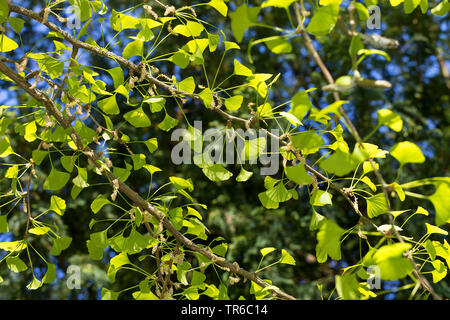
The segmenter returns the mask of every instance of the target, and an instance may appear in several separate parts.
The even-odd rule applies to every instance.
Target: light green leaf
[[[6,263],[8,267],[12,272],[19,273],[24,271],[28,269],[28,266],[17,256],[10,256],[6,258]]]
[[[152,153],[157,150],[158,147],[158,143],[157,138],[151,138],[147,140],[144,143],[148,149],[150,153]]]
[[[168,114],[166,113],[165,117],[162,122],[158,124],[158,127],[162,130],[167,132],[168,131],[172,129],[178,125],[178,120],[172,117]]]
[[[341,246],[340,239],[346,230],[340,228],[334,221],[326,219],[321,225],[319,231],[317,235],[316,256],[319,263],[323,263],[327,261],[328,255],[331,259],[340,260],[341,258]]]
[[[43,185],[44,190],[54,190],[56,191],[61,189],[65,186],[68,181],[70,177],[69,173],[59,171],[53,168],[45,181]]]
[[[135,40],[126,45],[122,53],[123,58],[128,59],[131,57],[136,56],[143,56],[143,41],[139,40]]]
[[[129,123],[135,127],[148,127],[152,124],[150,120],[143,110],[143,109],[144,108],[140,107],[136,109],[128,112],[123,115],[124,119],[129,122]]]
[[[338,150],[327,158],[320,162],[320,167],[326,171],[330,173],[335,174],[338,176],[342,176],[347,174],[351,172],[358,166],[358,162],[352,154],[346,153],[340,150]]]
[[[8,2],[5,0],[0,0],[0,23],[7,21],[9,14],[9,9]]]
[[[425,223],[427,231],[427,234],[434,234],[432,233],[439,234],[448,235],[448,232],[436,226]]]
[[[43,285],[44,284],[48,284],[53,283],[56,279],[56,268],[54,264],[48,263],[47,264],[47,270],[42,280]]]
[[[321,190],[317,189],[319,190],[315,190],[310,200],[310,204],[314,206],[320,206],[331,205],[332,203],[332,195],[326,191]]]
[[[247,67],[243,65],[237,60],[235,58],[234,63],[234,73],[235,75],[248,76],[252,76],[253,74],[253,72]]]
[[[209,5],[217,10],[221,15],[225,17],[227,16],[228,8],[226,4],[225,4],[223,0],[211,0],[211,1],[207,3]]]
[[[179,90],[185,92],[190,93],[192,94],[195,90],[195,82],[193,77],[191,76],[187,78],[178,83],[179,84],[177,86]]]
[[[285,170],[286,175],[289,179],[290,180],[296,183],[301,185],[306,184],[311,184],[312,180],[311,176],[307,173],[305,168],[303,164],[299,164],[295,166],[286,167]]]
[[[291,4],[295,2],[297,0],[267,0],[260,6],[263,8],[269,7],[288,8]]]
[[[238,96],[234,96],[225,99],[225,106],[228,110],[233,111],[239,109],[241,106],[243,101],[243,97],[239,95]]]
[[[280,262],[281,263],[283,264],[296,265],[295,259],[284,249],[282,249],[282,256]]]
[[[5,233],[9,232],[9,227],[7,221],[7,215],[4,215],[0,216],[0,233]]]
[[[403,141],[405,142],[400,142],[396,144],[390,149],[391,155],[399,161],[401,165],[408,163],[423,163],[425,160],[425,158],[419,147],[414,143],[407,141]]]
[[[51,229],[49,227],[43,226],[38,226],[40,227],[35,227],[28,230],[29,233],[37,235],[43,235],[48,233]]]
[[[378,124],[381,125],[385,125],[389,127],[391,129],[397,132],[401,131],[403,127],[403,122],[400,116],[392,111],[388,109],[381,109],[377,111],[378,119]]]
[[[193,180],[189,179],[188,180],[178,177],[173,176],[168,179],[178,188],[181,189],[187,189],[192,192],[194,189],[194,187],[192,183],[192,181]]]
[[[39,289],[42,285],[43,283],[39,280],[33,276],[33,280],[26,286],[29,290],[35,290]]]
[[[180,24],[174,27],[172,31],[173,33],[182,35],[186,37],[196,37],[200,36],[200,35],[204,29],[203,25],[197,22],[189,20],[186,24]]]
[[[117,88],[124,83],[124,75],[123,71],[121,67],[118,67],[114,68],[106,70],[111,76],[113,80],[114,86],[116,88]]]
[[[440,281],[447,276],[447,269],[443,262],[442,262],[439,260],[438,260],[431,261],[432,265],[433,265],[434,269],[432,272],[433,282],[436,283]]]
[[[246,170],[242,167],[240,172],[238,176],[236,177],[236,181],[241,182],[248,181],[246,180],[250,179],[253,174],[253,172],[246,171]]]
[[[367,199],[367,213],[369,218],[372,218],[385,213],[387,212],[387,207],[386,200],[383,193],[379,193]]]
[[[374,264],[380,268],[380,278],[383,280],[396,280],[404,277],[412,271],[413,267],[411,263],[408,259],[403,256],[404,253],[411,248],[411,244],[407,243],[396,243],[391,245],[386,245],[382,247],[375,252],[373,256],[373,260]]]
[[[66,203],[65,200],[57,196],[53,195],[51,197],[50,207],[49,209],[54,211],[55,212],[59,215],[63,215],[65,211],[66,207]]]
[[[218,164],[214,164],[214,165],[207,167],[203,168],[202,170],[205,175],[212,181],[225,181],[229,179],[233,174],[229,171],[222,166],[224,165]]]
[[[262,248],[260,251],[263,257],[264,257],[270,253],[276,250],[274,247],[265,247],[267,248]]]
[[[247,29],[257,24],[257,17],[261,7],[250,7],[245,4],[240,5],[235,11],[229,14],[231,21],[231,25],[234,36],[238,42],[241,42]]]
[[[284,202],[289,200],[292,198],[292,194],[287,190],[283,183],[280,182],[278,185],[266,191],[266,194],[269,199],[274,202]]]
[[[333,4],[328,6],[316,8],[316,10],[311,20],[306,29],[308,33],[312,34],[316,36],[323,36],[329,34],[333,29],[336,23],[339,12],[339,5]]]
[[[94,214],[95,214],[101,210],[103,206],[107,204],[111,204],[111,202],[102,195],[100,195],[102,194],[98,195],[96,199],[92,202],[90,207]]]

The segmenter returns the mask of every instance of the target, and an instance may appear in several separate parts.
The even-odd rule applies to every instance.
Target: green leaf
[[[327,255],[332,259],[339,260],[341,259],[341,246],[340,239],[346,230],[340,228],[334,221],[326,219],[321,225],[319,231],[317,235],[316,256],[319,263],[323,263],[327,261]]]
[[[152,124],[150,120],[143,110],[143,109],[144,108],[140,107],[136,109],[128,112],[123,115],[124,119],[129,122],[129,123],[135,127],[148,127]]]
[[[226,4],[225,4],[223,0],[211,0],[211,1],[207,3],[207,4],[217,10],[221,15],[225,17],[227,16],[228,8]]]
[[[310,223],[309,229],[312,231],[319,229],[323,222],[327,220],[326,219],[325,217],[314,210],[314,207],[312,208],[313,212]]]
[[[265,247],[267,248],[262,248],[260,251],[263,257],[264,257],[277,249],[273,248],[275,247]]]
[[[143,56],[143,41],[139,40],[135,40],[126,45],[122,53],[123,58],[128,59],[131,57],[136,56]]]
[[[90,239],[92,243],[92,245],[102,248],[106,248],[108,247],[107,230],[105,230],[103,231],[90,234]]]
[[[39,280],[33,276],[33,280],[26,286],[29,290],[35,290],[39,289],[42,285],[43,283]]]
[[[387,213],[387,207],[386,200],[383,193],[379,193],[367,199],[367,213],[369,218],[372,218],[382,214]]]
[[[279,113],[279,114],[289,121],[292,125],[296,127],[302,125],[301,121],[294,115],[290,113],[284,112],[285,111]]]
[[[284,264],[295,265],[296,265],[295,259],[284,249],[282,249],[282,256],[280,260],[280,263]]]
[[[72,239],[71,237],[58,237],[60,238],[55,238],[53,241],[53,245],[49,253],[50,254],[56,256],[60,255],[62,251],[67,249],[70,246]]]
[[[144,103],[148,103],[150,105],[150,109],[152,113],[158,112],[164,109],[165,104],[166,100],[164,98],[160,97],[152,97],[143,101]]]
[[[54,190],[56,191],[61,189],[65,186],[68,181],[70,177],[69,173],[59,171],[53,168],[45,181],[43,185],[44,190]]]
[[[120,110],[117,103],[116,98],[116,94],[114,94],[114,95],[98,101],[98,105],[100,109],[104,112],[109,115],[115,115],[120,113]]]
[[[235,58],[234,63],[234,73],[235,75],[248,76],[252,76],[253,74],[253,72],[247,67],[243,65],[237,60]]]
[[[433,282],[436,283],[440,281],[447,276],[447,269],[443,262],[442,262],[439,260],[438,260],[431,261],[432,265],[433,265],[434,269],[432,272]]]
[[[269,199],[274,202],[284,202],[289,200],[292,198],[292,194],[287,190],[283,183],[279,183],[278,185],[266,191],[266,194]]]
[[[103,257],[103,251],[104,251],[102,247],[96,245],[96,243],[91,240],[87,240],[86,242],[86,246],[87,246],[90,258],[97,261],[102,259]]]
[[[177,88],[181,91],[185,92],[190,93],[192,94],[195,90],[195,82],[193,77],[191,76],[187,78],[178,83]]]
[[[408,163],[423,163],[425,160],[425,158],[419,147],[414,143],[407,141],[403,141],[405,142],[400,142],[396,144],[390,149],[391,155],[399,161],[401,165]]]
[[[6,258],[6,263],[8,267],[12,272],[19,273],[24,271],[28,269],[27,265],[17,256],[10,256]]]
[[[158,143],[157,138],[151,138],[147,140],[144,143],[148,149],[150,153],[152,153],[157,150],[158,147]]]
[[[120,292],[115,292],[105,288],[102,288],[101,296],[101,300],[117,300],[120,294]]]
[[[310,200],[310,204],[314,206],[324,206],[329,204],[330,206],[332,203],[332,195],[326,191],[321,190],[317,189],[319,190],[315,190]]]
[[[66,208],[66,204],[65,200],[57,196],[53,195],[51,197],[50,206],[49,210],[53,210],[55,212],[59,215],[63,215]]]
[[[7,21],[9,14],[9,9],[8,2],[5,0],[0,0],[0,23]]]
[[[162,122],[158,124],[158,127],[162,130],[167,132],[177,126],[179,121],[168,114],[166,113],[165,117]]]
[[[102,194],[98,195],[96,199],[92,202],[90,207],[94,214],[95,214],[101,210],[103,206],[107,204],[111,204],[111,202],[102,195],[100,195]]]
[[[260,7],[250,7],[245,4],[240,5],[237,9],[229,14],[231,21],[231,25],[234,36],[238,42],[241,42],[247,29],[257,24],[257,17],[260,11]]]
[[[146,293],[139,291],[135,291],[137,292],[133,292],[132,295],[135,300],[159,300],[159,298],[154,294],[150,291]]]
[[[256,161],[256,159],[259,155],[263,153],[267,143],[266,138],[262,137],[261,137],[253,139],[244,141],[244,147],[241,151],[240,155],[240,159],[243,161],[247,161],[247,160],[251,162]]]
[[[0,216],[0,233],[5,233],[9,232],[9,228],[7,220],[7,215],[4,215]]]
[[[110,22],[111,27],[116,31],[120,31],[126,29],[136,29],[142,27],[141,22],[136,18],[119,13],[115,10],[113,8],[111,17]]]
[[[43,235],[48,233],[51,229],[49,227],[43,226],[38,226],[40,227],[35,227],[28,230],[29,233],[37,235]]]
[[[295,2],[297,0],[267,0],[260,6],[263,8],[269,7],[288,8],[291,4]]]
[[[291,43],[284,38],[280,36],[277,37],[264,42],[265,43],[269,50],[276,54],[280,54],[293,52],[292,51],[292,47]]]
[[[116,88],[117,88],[124,83],[124,75],[123,71],[121,67],[118,67],[114,68],[106,70],[111,76],[113,80],[114,86]]]
[[[187,24],[180,24],[174,27],[172,31],[173,33],[182,35],[186,37],[195,37],[193,38],[200,36],[204,29],[203,25],[197,22],[189,20],[185,23]]]
[[[388,109],[381,109],[377,111],[378,119],[378,125],[385,125],[389,127],[391,129],[397,132],[401,131],[403,127],[403,122],[400,116],[392,111]]]
[[[300,149],[304,155],[312,154],[317,152],[319,149],[324,143],[324,142],[323,138],[311,130],[312,131],[309,131],[301,132],[292,136],[292,140],[293,144],[295,147]]]
[[[448,232],[436,226],[425,223],[427,231],[427,234],[442,234],[446,236],[448,235]]]
[[[306,29],[307,32],[316,36],[323,36],[329,34],[333,30],[338,18],[339,10],[339,5],[333,4],[323,7],[318,7],[315,12],[311,20]]]
[[[382,247],[375,252],[373,256],[373,260],[374,264],[380,268],[380,278],[383,280],[395,280],[403,278],[413,270],[413,266],[409,260],[402,255],[411,248],[411,244],[407,243],[396,243],[391,245],[386,245]]]
[[[279,202],[274,201],[269,198],[267,194],[267,190],[266,192],[262,192],[258,194],[258,197],[263,206],[267,209],[275,209],[279,207]]]
[[[45,72],[53,79],[60,77],[62,75],[64,68],[64,63],[61,61],[50,56],[46,55],[45,54],[44,58],[38,60],[38,64],[41,70]]]
[[[0,34],[0,52],[9,52],[15,50],[17,47],[18,49],[18,44],[13,40],[9,38],[4,34],[2,34],[4,33]]]
[[[146,163],[146,156],[143,154],[134,154],[130,156],[132,159],[133,163],[133,167],[135,171],[141,169]]]
[[[35,164],[40,165],[48,153],[47,151],[39,150],[33,150],[32,153],[32,158],[35,163]]]
[[[305,116],[312,106],[312,104],[308,95],[306,91],[300,91],[295,94],[292,98],[291,103],[291,108],[288,112],[292,114],[301,121]]]
[[[11,252],[25,250],[23,249],[27,248],[27,243],[22,241],[14,241],[10,242],[0,242],[0,249],[3,250]]]
[[[203,168],[202,170],[206,177],[212,181],[225,181],[229,179],[233,174],[229,171],[222,166],[224,165],[218,164],[214,164],[214,165],[207,167]]]
[[[47,270],[42,280],[42,283],[47,284],[53,283],[56,279],[56,268],[54,264],[48,263],[47,264]]]
[[[296,183],[301,185],[306,184],[311,184],[312,182],[312,178],[308,174],[303,164],[298,164],[298,165],[291,167],[286,167],[285,170],[286,175],[289,179],[290,180]]]
[[[345,300],[360,300],[361,294],[359,290],[360,286],[355,274],[351,273],[344,273],[342,276],[336,275],[335,279],[335,283],[337,294],[338,292],[339,297]]]
[[[208,88],[206,88],[201,92],[200,91],[199,95],[203,101],[206,107],[206,108],[210,108],[213,102],[213,95],[212,91]]]
[[[364,49],[364,46],[361,40],[361,38],[359,34],[356,34],[358,35],[352,37],[352,39],[349,50],[349,53],[351,57],[355,57],[359,51],[359,50]]]
[[[225,106],[229,111],[233,111],[238,109],[241,107],[243,100],[243,96],[237,95],[239,96],[234,96],[225,99]]]
[[[194,187],[192,183],[192,181],[193,180],[189,179],[188,180],[178,177],[173,176],[168,179],[174,184],[174,186],[180,189],[188,189],[191,193],[194,189]]]
[[[236,181],[240,182],[244,182],[251,178],[251,177],[253,174],[253,172],[246,171],[243,167],[242,167],[240,172],[238,176],[236,177]]]
[[[0,158],[2,158],[14,153],[14,152],[11,147],[9,139],[6,137],[0,140]]]

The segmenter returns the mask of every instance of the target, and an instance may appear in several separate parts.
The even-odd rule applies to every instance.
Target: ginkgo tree
[[[208,203],[198,203],[192,194],[196,187],[195,178],[175,174],[172,166],[156,167],[151,157],[161,146],[154,131],[161,131],[168,137],[180,128],[184,129],[181,137],[192,154],[191,167],[200,169],[211,185],[234,179],[236,184],[244,184],[259,174],[250,167],[262,154],[271,160],[280,159],[278,171],[263,177],[262,191],[254,194],[267,215],[288,202],[305,202],[310,204],[310,230],[315,234],[317,263],[340,260],[348,237],[357,237],[363,245],[358,262],[344,268],[333,279],[337,299],[368,299],[377,297],[369,270],[378,270],[375,276],[382,280],[407,279],[411,297],[421,291],[423,297],[442,298],[432,286],[444,279],[450,266],[450,247],[446,239],[450,214],[448,177],[433,177],[401,183],[403,167],[427,161],[420,147],[411,141],[400,141],[385,151],[369,139],[381,128],[401,134],[404,120],[393,110],[384,107],[377,111],[377,122],[368,136],[361,136],[348,112],[352,90],[385,90],[393,87],[388,80],[364,78],[359,69],[371,58],[391,60],[385,49],[397,45],[395,40],[369,34],[356,26],[370,18],[368,7],[377,4],[377,0],[363,2],[270,0],[255,4],[244,1],[213,0],[177,7],[162,1],[145,1],[120,12],[106,1],[64,0],[47,1],[40,9],[23,7],[19,2],[0,0],[0,76],[2,85],[25,95],[25,103],[0,106],[0,161],[6,168],[2,173],[0,233],[9,233],[13,215],[26,221],[17,239],[0,243],[0,267],[28,277],[27,290],[37,290],[58,280],[55,258],[74,244],[72,235],[62,233],[58,224],[77,198],[84,194],[95,196],[77,210],[90,211],[89,238],[83,239],[83,247],[93,261],[100,261],[107,266],[107,277],[111,284],[123,273],[137,273],[140,281],[115,290],[104,286],[101,299],[119,299],[129,292],[136,299],[229,299],[230,286],[243,286],[246,290],[245,299],[297,299],[279,284],[264,276],[266,270],[283,264],[296,269],[296,261],[287,248],[261,247],[258,268],[250,271],[242,262],[228,259],[228,238],[212,236],[204,217],[208,211]],[[279,105],[274,100],[280,75],[254,69],[252,62],[260,47],[278,56],[292,55],[294,42],[301,42],[327,82],[324,87],[300,90]],[[330,36],[336,29],[351,40],[347,57],[350,67],[347,75],[336,77],[322,59],[316,41]],[[447,0],[437,3],[409,0],[389,2],[387,8],[403,5],[405,14],[417,11],[444,17],[450,6]],[[192,102],[202,107],[190,110],[200,121],[204,114],[215,114],[220,121],[214,134],[223,139],[213,142],[196,127],[184,108]],[[344,199],[358,222],[351,227],[344,227],[322,211],[324,207],[333,207],[337,198]],[[47,34],[41,39],[47,51],[24,45],[24,25],[31,23],[45,29]],[[226,143],[238,149],[236,163],[213,161],[211,149],[217,150]],[[405,227],[418,215],[427,216],[423,234],[404,233]],[[214,9],[232,29],[229,35],[214,20],[204,21],[200,12]],[[264,20],[264,11],[280,10],[290,25],[272,25]],[[383,164],[388,157],[399,163],[395,179],[386,181]],[[401,206],[407,198],[428,199],[434,209],[433,215],[420,203],[413,207]],[[270,29],[270,36],[257,39],[245,37],[257,28]],[[318,92],[335,100],[325,105],[310,97]],[[134,187],[132,180],[150,176],[146,189]],[[46,208],[34,205],[38,196],[49,198]],[[169,172],[169,178],[155,186],[154,181],[164,171]],[[94,66],[84,61],[87,55],[104,62]],[[261,136],[245,139],[241,133],[256,130]],[[432,195],[418,193],[426,185],[434,185]],[[165,43],[175,37],[178,47],[167,49]],[[208,63],[211,56],[221,56],[219,66]],[[40,277],[35,271],[36,262],[45,272]],[[30,152],[22,152],[20,145],[28,145]],[[234,175],[231,168],[237,165],[240,173]],[[48,245],[38,248],[36,243],[42,240]]]

